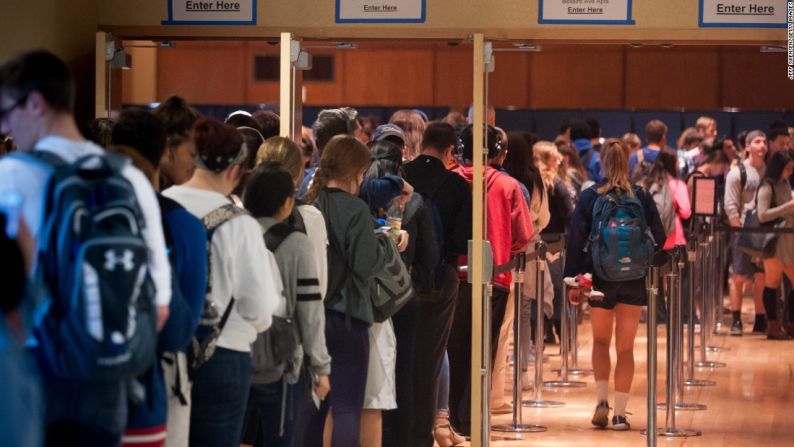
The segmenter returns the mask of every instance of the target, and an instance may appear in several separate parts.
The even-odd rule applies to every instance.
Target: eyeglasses
[[[27,101],[28,97],[27,93],[17,99],[13,104],[6,108],[0,109],[0,121],[2,121],[14,110],[19,107],[24,105]]]

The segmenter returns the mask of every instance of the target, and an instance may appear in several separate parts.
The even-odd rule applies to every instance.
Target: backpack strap
[[[266,246],[271,252],[275,252],[287,237],[298,230],[287,224],[283,223],[279,223],[270,227],[264,235],[264,238]]]
[[[644,161],[644,150],[641,148],[640,150],[636,152],[636,155],[637,163],[640,164]]]

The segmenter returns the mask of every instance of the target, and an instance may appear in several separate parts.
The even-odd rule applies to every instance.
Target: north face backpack
[[[618,196],[614,190],[598,197],[593,208],[591,232],[589,238],[589,245],[595,274],[606,281],[624,281],[640,279],[645,276],[647,267],[652,264],[654,252],[654,242],[646,221],[644,208],[638,197],[639,188],[634,188],[632,197],[624,192]]]
[[[186,352],[188,361],[189,373],[192,373],[211,358],[215,351],[217,342],[227,322],[233,308],[235,298],[231,296],[225,310],[221,313],[217,304],[210,297],[212,289],[212,238],[217,228],[235,217],[248,214],[246,210],[233,204],[227,204],[210,212],[201,219],[207,233],[207,252],[208,256],[207,263],[207,297],[204,302],[198,326],[190,345]]]
[[[36,311],[33,330],[39,358],[50,372],[60,378],[74,380],[124,380],[140,374],[153,364],[157,340],[155,303],[155,289],[149,273],[148,252],[142,233],[145,225],[141,209],[131,184],[120,172],[130,161],[122,156],[109,153],[85,156],[70,164],[51,152],[35,151],[29,154],[14,154],[19,158],[48,166],[52,171],[45,189],[43,221],[38,248],[38,265],[35,275],[46,295]]]

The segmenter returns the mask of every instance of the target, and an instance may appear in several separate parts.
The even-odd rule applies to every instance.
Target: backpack
[[[619,196],[613,191],[600,195],[595,202],[593,209],[591,231],[589,238],[589,245],[595,274],[607,281],[626,281],[640,279],[645,276],[647,267],[652,264],[654,252],[654,241],[646,221],[644,208],[638,197],[640,189],[635,187],[631,197],[624,193]]]
[[[431,293],[440,289],[443,283],[445,234],[441,214],[435,201],[435,197],[439,189],[443,186],[453,173],[449,173],[442,181],[422,194],[423,202],[429,213],[433,229],[433,233],[432,237],[435,241],[438,248],[439,257],[435,265],[428,270],[414,267],[411,270],[411,275],[416,292],[423,295]]]
[[[33,327],[38,357],[52,374],[61,379],[95,381],[125,380],[140,374],[153,364],[157,339],[155,303],[155,289],[149,273],[148,249],[143,234],[145,223],[133,186],[121,173],[130,160],[117,154],[87,155],[70,164],[52,152],[34,151],[29,154],[15,154],[19,159],[47,165],[52,171],[45,188],[43,220],[38,249],[38,264],[35,278],[44,292],[43,300],[36,310]]]
[[[631,173],[630,180],[635,185],[641,185],[649,176],[653,168],[654,162],[645,158],[645,154],[643,149],[636,152],[637,163]]]
[[[226,204],[210,212],[201,219],[207,233],[207,252],[208,256],[207,265],[207,298],[204,303],[198,326],[186,353],[188,361],[189,372],[194,371],[209,360],[215,352],[217,341],[227,322],[236,299],[231,296],[228,304],[221,315],[218,309],[218,305],[210,299],[212,288],[212,248],[211,241],[216,229],[226,222],[238,216],[247,215],[247,211],[233,204]]]
[[[292,358],[296,349],[300,343],[297,325],[294,319],[295,311],[294,299],[286,298],[286,316],[272,315],[272,324],[270,328],[258,336],[252,348],[252,364],[255,371],[278,366],[288,363]],[[264,235],[265,244],[268,250],[275,253],[283,241],[293,233],[299,230],[286,223],[278,223],[269,228]]]
[[[406,304],[413,295],[413,290],[411,278],[394,241],[383,233],[376,233],[379,245],[385,245],[389,248],[385,252],[387,259],[383,269],[375,274],[369,284],[369,295],[372,307],[373,321],[378,322],[383,322],[387,320]],[[325,217],[327,232],[329,237],[328,258],[328,274],[329,282],[326,297],[326,306],[331,307],[343,299],[341,292],[348,284],[352,278],[353,272],[347,261],[340,253],[343,253],[342,245],[338,241],[335,234],[330,226],[331,219],[325,196],[332,193],[324,190],[318,197],[315,204]],[[363,316],[364,311],[356,308],[355,304],[348,300],[345,304],[345,311],[348,316]]]
[[[666,234],[667,235],[674,233],[676,226],[677,211],[671,192],[665,181],[664,184],[660,185],[656,183],[651,186],[648,191],[652,196],[655,203]]]

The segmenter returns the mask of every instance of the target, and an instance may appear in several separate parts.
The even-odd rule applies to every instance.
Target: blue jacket
[[[600,160],[600,152],[593,150],[589,161],[584,160],[587,152],[593,149],[592,142],[588,139],[578,139],[571,142],[576,149],[582,163],[588,163],[584,167],[587,172],[589,179],[595,183],[599,183],[603,180],[602,171]]]

